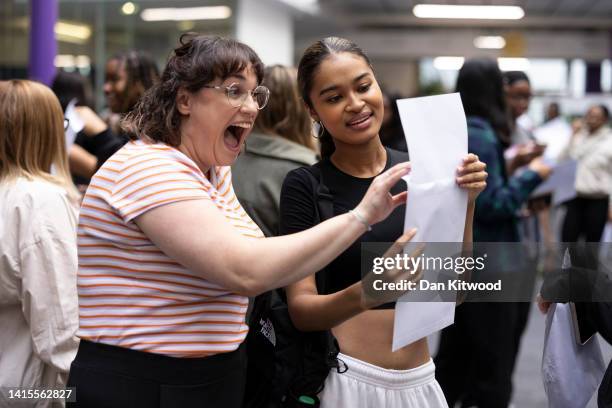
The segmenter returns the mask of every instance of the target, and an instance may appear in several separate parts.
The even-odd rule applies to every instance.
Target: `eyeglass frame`
[[[256,103],[258,111],[264,109],[267,104],[269,100],[270,94],[270,89],[263,85],[259,85],[254,89],[242,93],[250,95],[252,100]],[[235,108],[241,108],[244,104],[247,98],[245,95],[242,100],[238,106],[234,106],[231,101],[229,93],[233,86],[239,83],[233,83],[228,86],[216,85],[203,85],[203,88],[214,89],[219,90],[224,92],[230,105]],[[260,88],[265,89],[267,96],[265,104],[261,107],[260,107],[253,95],[255,91]]]

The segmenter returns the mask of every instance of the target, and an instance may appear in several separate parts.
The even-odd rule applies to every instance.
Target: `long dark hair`
[[[180,36],[180,44],[169,57],[159,83],[150,88],[139,101],[135,108],[123,121],[122,126],[124,130],[132,139],[143,138],[165,143],[176,148],[181,142],[180,130],[181,115],[176,106],[176,97],[179,89],[183,88],[192,93],[199,91],[202,87],[217,78],[224,79],[243,70],[251,63],[260,84],[263,78],[263,64],[255,52],[248,46],[235,40],[217,36],[210,36],[188,33]]]
[[[65,111],[67,106],[72,100],[76,99],[76,106],[87,106],[92,107],[92,93],[91,85],[87,78],[81,74],[59,70],[56,75],[52,83],[51,88],[59,100],[63,111]]]
[[[459,72],[456,87],[456,91],[460,93],[466,116],[480,116],[490,123],[501,143],[505,146],[510,145],[510,128],[504,94],[504,84],[502,74],[496,62],[491,59],[479,58],[466,61]]]
[[[159,81],[159,70],[152,56],[146,52],[138,50],[132,50],[119,53],[110,58],[109,61],[116,60],[125,71],[126,75],[126,86],[120,98],[121,104],[117,113],[124,114],[132,110],[145,92]]]
[[[347,39],[336,37],[328,37],[314,43],[306,49],[298,65],[298,85],[303,99],[307,106],[312,109],[313,107],[310,97],[310,92],[314,83],[314,79],[322,62],[331,55],[347,52],[362,57],[371,68],[371,63],[369,59],[362,49],[354,43]],[[322,134],[320,133],[319,139],[321,146],[321,157],[326,158],[330,156],[335,150],[335,146],[331,136],[325,129]]]

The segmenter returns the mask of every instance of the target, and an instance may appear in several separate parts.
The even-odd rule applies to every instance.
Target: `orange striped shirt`
[[[249,330],[244,321],[249,299],[231,292],[195,274],[167,256],[148,239],[134,222],[135,218],[147,211],[162,205],[187,200],[202,199],[211,200],[224,215],[229,223],[245,236],[261,238],[263,234],[247,215],[236,199],[231,183],[231,167],[216,167],[210,170],[210,181],[192,161],[179,151],[164,144],[147,144],[141,141],[130,142],[109,159],[94,176],[84,198],[79,218],[78,237],[79,266],[78,281],[80,325],[78,336],[91,341],[177,357],[198,357],[236,350]]]

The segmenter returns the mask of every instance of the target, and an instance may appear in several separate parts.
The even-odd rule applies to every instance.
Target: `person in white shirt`
[[[63,114],[59,102],[50,89],[41,84],[24,80],[0,81],[0,377],[0,407],[13,406],[15,401],[8,388],[19,387],[24,389],[59,388],[64,387],[70,365],[76,353],[78,342],[75,333],[78,327],[78,299],[76,291],[77,254],[76,246],[77,194],[71,182],[65,149]],[[60,401],[41,399],[29,406],[43,407],[61,405]]]
[[[577,161],[577,168],[575,184],[577,197],[567,203],[567,211],[562,230],[562,242],[577,242],[580,238],[584,238],[586,242],[600,242],[608,217],[610,205],[610,196],[612,188],[612,131],[608,125],[609,117],[609,111],[605,105],[595,105],[588,110],[584,122],[585,126],[573,136],[567,148],[562,154],[562,158],[570,158]]]

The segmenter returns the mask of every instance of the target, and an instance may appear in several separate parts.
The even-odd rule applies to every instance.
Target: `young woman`
[[[339,359],[346,363],[349,370],[342,374],[331,370],[320,398],[323,407],[447,407],[444,397],[434,377],[434,367],[429,354],[426,339],[422,339],[395,352],[391,352],[394,319],[393,304],[368,311],[361,298],[360,247],[363,242],[391,242],[403,233],[404,209],[396,209],[386,220],[378,224],[343,252],[325,269],[326,293],[318,293],[314,277],[310,276],[287,288],[288,303],[294,324],[303,331],[331,329],[339,343],[340,351]],[[334,215],[344,214],[353,207],[379,174],[396,164],[406,160],[406,154],[383,147],[379,135],[383,114],[383,97],[368,58],[358,46],[345,39],[330,37],[316,42],[305,51],[298,68],[298,80],[302,96],[313,117],[321,126],[322,131],[320,135],[322,160],[315,165],[332,196]],[[284,183],[281,198],[281,233],[293,233],[312,227],[317,219],[313,188],[304,168],[290,172]],[[468,155],[460,166],[456,182],[470,193],[464,240],[471,240],[471,224],[475,198],[485,185],[484,165],[473,155]],[[398,183],[390,191],[397,193],[406,188]]]
[[[133,139],[104,164],[94,176],[82,204],[78,230],[79,260],[78,283],[80,322],[78,334],[81,339],[78,354],[71,367],[69,384],[78,389],[77,407],[241,407],[243,400],[246,365],[243,343],[248,331],[245,321],[248,297],[302,279],[322,268],[358,238],[370,225],[381,221],[406,200],[404,195],[391,196],[388,189],[410,170],[408,165],[400,164],[376,179],[352,213],[337,216],[305,232],[284,237],[263,238],[260,230],[246,214],[234,195],[230,166],[235,161],[260,109],[267,105],[268,90],[260,85],[263,75],[263,64],[251,48],[235,40],[213,36],[184,35],[168,60],[159,84],[152,86],[125,120],[125,127]]]
[[[51,90],[38,83],[22,80],[0,81],[0,328],[0,347],[2,354],[0,361],[0,406],[11,406],[15,400],[11,400],[6,387],[21,387],[27,389],[64,388],[70,363],[75,355],[78,344],[75,334],[78,327],[78,309],[76,288],[77,256],[76,246],[77,194],[70,177],[65,149],[63,113],[59,102]],[[46,407],[52,405],[50,400],[40,405]]]

